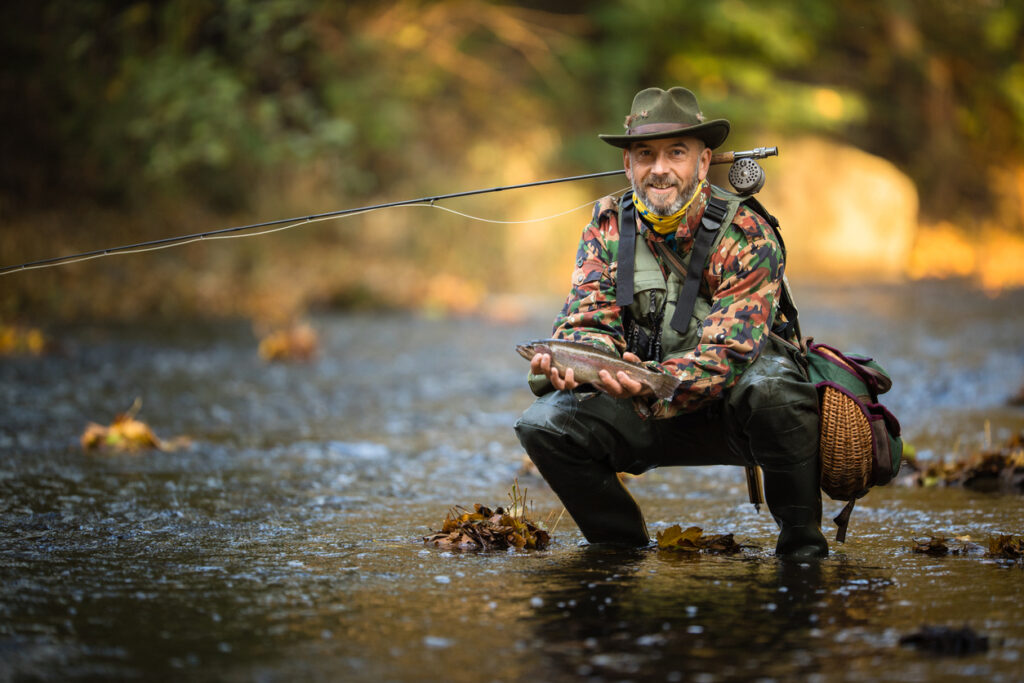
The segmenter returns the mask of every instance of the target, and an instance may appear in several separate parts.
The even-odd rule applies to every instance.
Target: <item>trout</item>
[[[537,353],[545,353],[551,356],[552,364],[563,377],[568,368],[573,370],[575,380],[581,384],[601,381],[599,375],[600,370],[607,370],[612,376],[617,378],[617,372],[623,372],[629,377],[651,390],[658,399],[671,399],[680,383],[680,379],[651,370],[639,364],[626,361],[615,354],[588,344],[563,340],[546,339],[533,341],[516,346],[516,350],[524,359],[531,360]]]

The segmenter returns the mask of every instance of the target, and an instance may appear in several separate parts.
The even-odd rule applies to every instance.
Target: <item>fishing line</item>
[[[182,246],[201,241],[235,239],[260,236],[275,233],[318,222],[356,216],[379,210],[378,208],[369,208],[340,215],[327,215],[298,220],[297,222],[260,231],[254,232],[227,234],[212,234],[184,237],[172,242],[149,247],[123,248],[80,256],[62,257],[59,262],[15,266],[0,273],[4,275],[23,270],[33,270],[72,264],[109,256],[137,254]],[[495,224],[524,224],[548,221],[592,206],[596,199],[592,199],[578,206],[552,215],[515,221],[490,219],[465,213],[451,208],[431,203],[402,204],[401,207],[418,207],[439,209],[472,220]],[[629,188],[622,188],[616,192],[624,191]]]
[[[472,216],[435,204],[440,200],[472,196],[487,193],[624,174],[624,169],[519,184],[466,191],[416,199],[397,201],[350,209],[345,209],[302,217],[281,219],[248,225],[225,228],[206,232],[167,238],[35,261],[0,268],[0,276],[16,272],[60,266],[120,254],[135,254],[189,244],[203,240],[255,236],[281,231],[307,224],[337,218],[359,215],[373,211],[404,206],[424,206],[438,208],[484,222],[511,224],[537,222],[567,214],[590,205],[592,201],[554,216],[520,221],[500,221]],[[278,226],[261,232],[245,232],[268,226]]]

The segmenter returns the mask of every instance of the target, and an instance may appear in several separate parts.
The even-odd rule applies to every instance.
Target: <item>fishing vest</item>
[[[618,256],[616,302],[626,313],[624,320],[627,350],[637,354],[641,359],[659,361],[684,355],[696,347],[700,339],[703,322],[711,312],[712,302],[709,294],[700,291],[708,256],[717,249],[745,198],[739,196],[712,185],[712,195],[695,235],[693,247],[683,256],[663,243],[651,243],[639,235],[631,192],[625,193],[619,203],[618,223],[620,232]],[[651,248],[659,249],[668,266],[667,278]],[[701,260],[691,268],[691,261],[695,255]]]

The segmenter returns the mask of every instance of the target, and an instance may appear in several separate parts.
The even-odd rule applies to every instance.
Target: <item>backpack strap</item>
[[[839,514],[833,520],[837,527],[836,542],[841,543],[845,542],[849,520],[855,506],[856,498],[849,500]]]
[[[772,330],[784,338],[787,337],[788,328],[792,330],[797,341],[802,339],[799,323],[799,315],[789,287],[788,281],[784,275],[780,288],[779,309],[784,315],[787,321],[786,328]],[[763,205],[755,198],[751,196],[744,199],[743,204],[756,213],[766,221],[772,229],[782,250],[784,262],[787,254],[785,243],[780,230],[780,224],[776,217],[767,211]]]
[[[685,335],[695,305],[706,261],[712,244],[728,212],[728,204],[718,197],[712,196],[704,212],[700,228],[695,238],[684,283],[671,320],[671,328]]]
[[[632,201],[632,191],[625,193],[620,201],[619,216],[619,237],[616,284],[616,305],[624,309],[633,303],[634,294],[635,253],[637,233],[635,208]]]

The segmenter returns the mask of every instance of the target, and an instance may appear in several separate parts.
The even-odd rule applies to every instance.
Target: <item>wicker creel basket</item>
[[[825,386],[821,397],[820,410],[821,489],[834,500],[851,500],[867,488],[870,480],[873,461],[872,432],[868,419],[852,399],[837,389]]]

